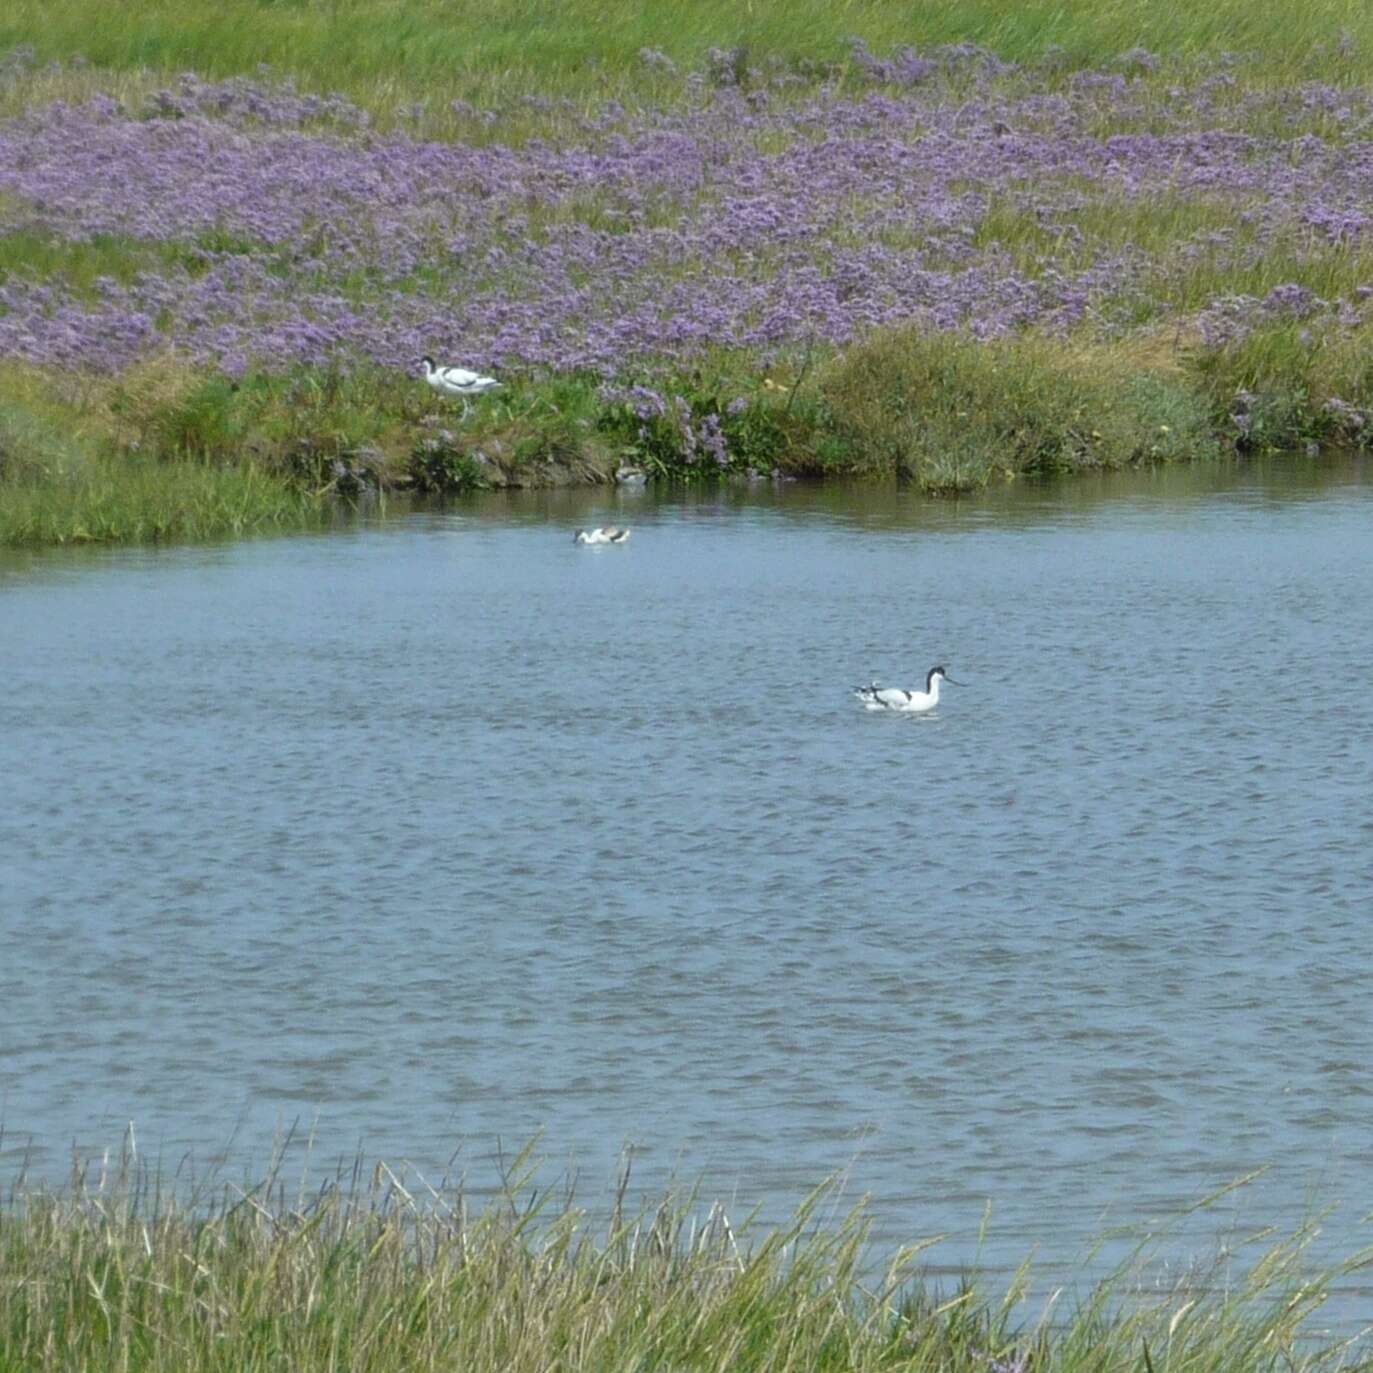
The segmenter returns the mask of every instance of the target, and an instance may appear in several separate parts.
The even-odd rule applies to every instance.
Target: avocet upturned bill
[[[463,400],[464,416],[468,413],[467,397],[480,394],[502,385],[497,379],[465,368],[451,366],[439,367],[432,357],[426,355],[421,359],[427,384],[442,395],[459,397]]]
[[[596,545],[605,544],[623,544],[629,539],[631,531],[627,528],[621,527],[599,527],[589,530],[578,529],[574,536],[574,541],[580,544]]]
[[[864,703],[866,709],[892,711],[906,713],[924,713],[932,710],[938,705],[941,681],[956,685],[962,685],[948,677],[944,667],[940,665],[931,669],[927,675],[925,691],[921,692],[898,688],[880,687],[875,681],[871,686],[854,688],[854,695]]]

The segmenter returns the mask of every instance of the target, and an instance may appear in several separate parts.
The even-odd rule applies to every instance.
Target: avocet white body
[[[438,366],[432,357],[426,355],[421,359],[426,383],[441,395],[457,397],[463,400],[464,414],[468,411],[467,398],[484,393],[501,385],[497,379],[466,368],[451,366]]]

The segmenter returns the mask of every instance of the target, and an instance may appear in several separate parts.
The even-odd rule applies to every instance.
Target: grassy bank
[[[743,358],[716,357],[712,367],[631,384],[580,376],[511,380],[466,416],[407,376],[378,369],[249,374],[235,381],[165,360],[81,384],[25,366],[0,369],[0,545],[196,539],[302,527],[323,521],[333,507],[392,491],[441,495],[493,488],[612,482],[625,466],[668,482],[898,474],[929,493],[952,494],[1026,476],[1105,470],[1317,443],[1356,446],[1369,441],[1368,410],[1342,397],[1364,396],[1373,358],[1363,341],[1319,342],[1285,325],[1252,334],[1235,346],[1193,349],[1157,334],[1111,343],[1021,335],[992,340],[898,329],[880,332],[847,350],[777,358],[762,376]]]
[[[625,462],[672,480],[896,471],[930,492],[962,491],[1022,474],[1188,459],[1295,443],[1364,442],[1373,408],[1372,18],[1353,4],[1218,6],[931,4],[915,19],[887,5],[608,7],[496,4],[480,14],[388,1],[208,6],[164,2],[118,17],[82,3],[59,14],[21,2],[1,23],[0,108],[0,543],[184,537],[312,521],[333,500],[388,486],[426,491],[607,479]],[[421,353],[498,372],[505,385],[464,417],[414,378]]]
[[[472,1373],[682,1370],[991,1373],[1180,1373],[1184,1370],[1269,1373],[1368,1366],[1366,1349],[1313,1330],[1312,1319],[1332,1289],[1368,1261],[1368,1254],[1318,1272],[1304,1258],[1314,1230],[1276,1243],[1267,1231],[1223,1258],[1160,1285],[1147,1247],[1106,1282],[1071,1295],[1038,1291],[1027,1266],[1004,1292],[990,1292],[971,1279],[941,1287],[919,1276],[928,1245],[915,1243],[879,1264],[862,1210],[829,1229],[817,1222],[823,1190],[802,1207],[794,1224],[775,1232],[732,1222],[724,1210],[672,1198],[633,1218],[616,1206],[609,1226],[535,1188],[518,1161],[497,1197],[478,1207],[454,1191],[433,1192],[380,1166],[369,1177],[356,1171],[292,1203],[271,1183],[182,1207],[141,1173],[110,1187],[79,1186],[60,1195],[15,1195],[0,1210],[0,1370],[120,1369],[130,1373],[266,1372],[373,1373],[462,1369]]]
[[[146,542],[186,541],[306,527],[324,516],[325,504],[306,484],[260,462],[246,451],[217,452],[198,435],[168,433],[163,415],[123,417],[127,408],[118,391],[64,395],[52,378],[26,368],[0,367],[0,547],[125,541]]]

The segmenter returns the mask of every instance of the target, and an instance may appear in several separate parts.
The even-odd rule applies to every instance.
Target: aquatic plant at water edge
[[[126,459],[101,458],[41,481],[5,483],[0,495],[0,545],[74,544],[117,541],[158,542],[196,540],[302,527],[320,517],[320,511],[298,491],[251,464],[226,465],[191,461],[168,464],[137,456]]]
[[[1180,378],[1146,370],[1122,347],[1076,351],[1056,341],[1028,338],[988,342],[932,338],[916,331],[900,330],[874,336],[828,373],[822,386],[832,428],[875,467],[894,467],[926,486],[959,491],[982,485],[993,476],[1058,472],[1210,456],[1216,451],[1211,416],[1203,398]]]
[[[126,1155],[121,1175],[97,1180],[84,1176],[63,1192],[13,1190],[0,1212],[0,1364],[56,1370],[102,1367],[189,1373],[199,1369],[501,1370],[640,1368],[1005,1371],[1212,1367],[1235,1372],[1357,1367],[1359,1346],[1306,1330],[1330,1290],[1370,1261],[1366,1253],[1319,1271],[1305,1260],[1314,1229],[1257,1245],[1242,1270],[1230,1259],[1190,1270],[1165,1286],[1146,1285],[1153,1251],[1148,1244],[1110,1278],[1071,1301],[1060,1293],[1031,1299],[1032,1270],[1022,1267],[1003,1294],[987,1292],[972,1276],[948,1291],[919,1275],[931,1241],[916,1241],[882,1262],[872,1251],[864,1209],[822,1225],[823,1187],[801,1206],[792,1224],[770,1231],[681,1193],[626,1211],[627,1177],[598,1220],[568,1194],[539,1188],[526,1153],[505,1167],[493,1196],[477,1205],[459,1182],[433,1186],[382,1165],[342,1171],[314,1190],[288,1192],[277,1174],[252,1187],[202,1185],[191,1204]]]

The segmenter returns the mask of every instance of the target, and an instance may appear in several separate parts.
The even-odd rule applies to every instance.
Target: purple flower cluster
[[[871,80],[884,84],[913,85],[931,79],[939,70],[939,64],[934,59],[920,56],[913,47],[902,47],[891,58],[881,59],[872,54],[862,39],[854,37],[850,44],[853,63]]]
[[[877,57],[855,44],[852,60],[873,84],[853,92],[822,85],[767,103],[743,52],[721,51],[685,107],[631,112],[612,105],[593,118],[559,106],[544,138],[502,144],[499,116],[465,108],[484,141],[446,144],[379,130],[350,102],[256,79],[207,82],[188,76],[136,109],[104,97],[76,107],[57,103],[0,124],[0,234],[22,231],[70,245],[123,245],[130,270],[82,283],[18,271],[0,284],[0,354],[63,367],[114,370],[166,349],[230,373],[300,364],[410,366],[422,352],[483,365],[644,376],[728,347],[761,353],[814,342],[840,344],[896,321],[990,337],[1027,326],[1061,330],[1148,318],[1153,284],[1167,265],[1156,248],[1113,246],[1078,227],[1084,208],[1101,201],[1194,201],[1230,224],[1167,251],[1241,261],[1298,235],[1316,251],[1361,240],[1373,224],[1373,96],[1327,87],[1247,93],[1224,71],[1159,101],[1145,91],[1154,56],[1132,50],[1112,70],[1040,87],[977,49]],[[1362,301],[1322,301],[1295,284],[1258,298],[1218,297],[1203,314],[1207,337],[1234,337],[1265,317],[1339,311],[1346,322],[1361,317]],[[1030,255],[988,227],[1009,206],[1050,245]],[[716,457],[715,433],[690,425],[697,451]]]
[[[651,387],[640,384],[625,386],[610,383],[599,387],[599,399],[613,412],[616,407],[639,421],[635,435],[639,449],[648,454],[670,454],[673,460],[692,465],[704,459],[722,468],[730,465],[732,458],[724,418],[735,419],[748,409],[747,397],[736,397],[724,406],[724,417],[717,411],[695,412],[690,401],[682,395],[667,396]]]
[[[174,89],[159,90],[147,101],[141,113],[148,119],[210,118],[238,126],[290,128],[330,121],[346,128],[366,128],[370,122],[368,114],[341,96],[299,95],[290,81],[273,86],[243,78],[208,83],[192,73],[180,76]],[[118,114],[118,104],[101,102],[105,111]]]

